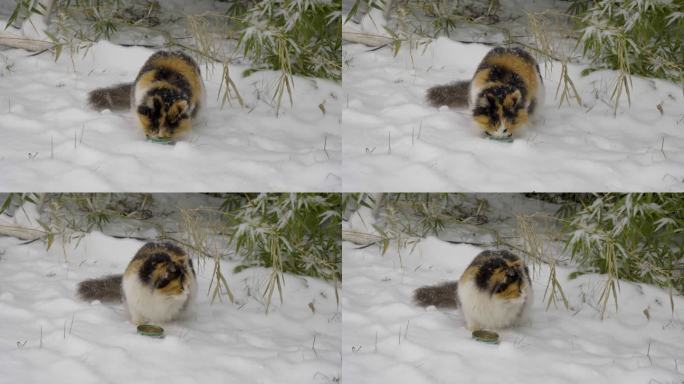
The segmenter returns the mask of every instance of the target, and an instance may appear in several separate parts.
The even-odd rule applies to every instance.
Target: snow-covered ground
[[[579,75],[584,66],[570,64],[568,70],[582,98],[583,106],[564,104],[560,109],[554,97],[562,68],[557,61],[548,72],[541,66],[545,81],[546,99],[541,122],[521,132],[512,144],[483,139],[481,133],[472,123],[467,110],[436,109],[425,103],[425,91],[432,86],[470,78],[481,59],[491,47],[480,44],[463,44],[440,37],[426,47],[410,50],[405,45],[395,58],[390,47],[374,50],[354,43],[343,47],[344,78],[343,135],[343,189],[347,191],[437,191],[449,190],[468,191],[603,191],[684,190],[684,97],[679,86],[668,81],[633,77],[632,103],[630,108],[624,96],[615,118],[608,102],[615,75],[614,71],[597,71],[585,77]]]
[[[467,265],[481,249],[468,245],[454,245],[431,237],[422,241],[411,255],[403,248],[400,256],[393,246],[383,256],[376,246],[358,250],[357,245],[345,242],[343,246],[344,291],[342,309],[344,315],[342,348],[343,354],[342,379],[346,383],[491,383],[504,381],[514,383],[681,383],[684,379],[684,300],[680,295],[674,298],[674,314],[671,310],[667,291],[652,286],[621,281],[618,312],[608,308],[605,320],[601,321],[596,302],[602,287],[602,275],[584,275],[568,281],[569,268],[558,268],[558,276],[570,304],[569,310],[552,306],[546,311],[543,296],[549,271],[545,266],[532,276],[535,299],[529,322],[517,328],[500,331],[501,344],[493,345],[476,342],[464,327],[463,316],[456,310],[436,310],[433,306],[426,309],[411,304],[412,291],[416,288],[458,278]]]
[[[258,72],[243,78],[244,65],[231,65],[230,73],[247,105],[243,109],[236,102],[221,109],[218,93],[223,68],[202,68],[207,92],[206,121],[197,126],[189,139],[170,146],[146,142],[142,129],[138,128],[130,113],[96,112],[86,105],[86,93],[95,88],[133,80],[143,63],[155,50],[120,46],[100,41],[85,54],[79,52],[72,57],[66,50],[56,63],[49,52],[34,56],[30,52],[15,49],[0,51],[0,184],[0,190],[13,191],[331,191],[341,190],[341,85],[331,81],[298,77],[294,79],[294,105],[291,109],[286,94],[278,118],[270,99],[279,74],[272,71]]]
[[[275,297],[267,315],[261,297],[270,270],[251,268],[236,274],[230,272],[236,263],[222,262],[222,268],[237,302],[211,302],[207,294],[214,262],[199,263],[198,272],[199,293],[197,301],[186,318],[164,325],[166,337],[160,340],[139,335],[129,321],[123,304],[84,303],[75,296],[76,284],[82,280],[112,273],[121,273],[142,243],[136,240],[120,240],[93,231],[77,246],[67,244],[64,253],[59,242],[47,252],[43,243],[23,244],[14,238],[0,237],[0,373],[0,383],[198,383],[219,382],[252,383],[333,383],[340,378],[340,339],[341,315],[337,307],[333,285],[319,280],[289,275],[285,275],[284,304]]]

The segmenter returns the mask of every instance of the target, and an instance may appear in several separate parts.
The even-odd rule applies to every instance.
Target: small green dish
[[[158,338],[163,338],[164,336],[164,329],[161,327],[149,324],[142,324],[144,325],[139,325],[137,328],[137,333],[141,335]]]
[[[483,137],[490,140],[499,142],[512,143],[514,140],[511,136],[498,138],[499,137],[495,137],[488,135],[484,134],[484,136]]]
[[[171,145],[175,145],[176,142],[174,140],[170,139],[154,137],[147,136],[146,139],[147,141],[160,144]]]
[[[498,344],[499,342],[499,337],[498,333],[491,331],[481,330],[477,330],[473,332],[472,331],[472,336],[475,340],[486,343],[493,344]]]

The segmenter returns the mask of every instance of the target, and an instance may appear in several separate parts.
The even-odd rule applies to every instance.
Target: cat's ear
[[[519,89],[516,89],[516,90],[506,95],[504,99],[503,104],[504,108],[512,109],[513,108],[517,107],[522,101],[522,95]]]
[[[521,101],[522,100],[522,96],[520,91],[521,90],[517,89],[512,93],[511,92],[510,97],[512,101],[513,106],[517,106]]]

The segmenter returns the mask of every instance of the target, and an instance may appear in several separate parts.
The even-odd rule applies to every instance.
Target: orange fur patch
[[[514,107],[520,100],[522,96],[520,91],[518,90],[513,91],[515,92],[506,95],[503,102],[503,107],[509,109]]]
[[[507,53],[487,57],[482,62],[492,65],[496,65],[510,70],[518,74],[522,79],[530,93],[533,94],[538,90],[539,84],[536,67],[524,59],[516,55]]]
[[[497,282],[502,282],[506,280],[506,271],[508,271],[504,268],[497,268],[492,274],[488,282],[488,287],[493,288],[495,284],[499,283]]]
[[[473,78],[471,83],[471,87],[479,88],[484,87],[488,84],[488,80],[490,72],[490,69],[487,68],[476,72]]]
[[[172,280],[169,284],[162,288],[158,289],[159,292],[165,295],[171,296],[181,294],[184,290],[183,286],[181,284],[181,280],[182,279],[179,278]]]
[[[159,263],[155,268],[150,277],[152,282],[155,283],[160,280],[166,279],[170,275],[168,270],[171,266],[170,263]],[[179,294],[183,292],[183,288],[179,277],[171,281],[165,286],[162,288],[156,289],[161,293],[169,295],[175,295]]]
[[[500,299],[514,299],[519,297],[521,292],[521,282],[516,282],[509,285],[508,285],[506,289],[502,292],[498,293],[495,294],[496,297]]]
[[[189,63],[182,59],[177,57],[157,57],[148,62],[155,67],[160,67],[167,68],[180,74],[189,82],[192,92],[192,96],[190,101],[192,105],[196,105],[199,99],[202,87],[202,81],[197,72],[197,69]]]
[[[183,134],[191,129],[191,122],[189,117],[180,120],[180,116],[187,111],[188,105],[187,101],[183,100],[178,100],[167,109],[162,108],[158,124],[158,127],[152,127],[152,123],[148,116],[136,112],[140,123],[144,130],[146,135],[150,136],[154,136],[162,138],[169,138],[176,137]],[[146,98],[145,103],[150,109],[154,109],[154,99],[158,99],[161,105],[164,105],[163,100],[158,95]],[[166,128],[168,122],[178,121],[178,125],[174,128],[172,132]]]
[[[125,275],[138,274],[146,259],[157,253],[164,253],[168,255],[174,264],[187,267],[187,271],[190,271],[189,264],[189,256],[183,251],[179,252],[162,246],[157,246],[155,247],[143,248],[137,252],[132,261],[128,265],[125,272]],[[150,277],[153,282],[168,275],[168,263],[159,263],[155,268]],[[180,289],[180,279],[175,279],[179,282],[171,282],[169,285],[173,287],[168,289],[170,292],[174,292],[174,289]]]
[[[463,273],[460,279],[460,281],[466,282],[465,281],[476,279],[475,278],[479,269],[479,265],[475,265],[471,264]]]
[[[503,104],[496,100],[496,108],[499,121],[503,121],[505,126],[511,134],[527,123],[529,119],[527,111],[525,108],[521,108],[517,111],[514,119],[510,119],[504,118],[504,108],[511,110],[518,101],[522,97],[520,92],[517,90],[514,92],[505,96]],[[496,132],[499,127],[499,122],[495,123],[486,115],[474,115],[473,118],[474,123],[483,130],[492,133]],[[489,103],[484,96],[478,99],[478,103]]]

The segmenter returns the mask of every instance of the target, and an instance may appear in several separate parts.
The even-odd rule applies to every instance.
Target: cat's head
[[[498,299],[511,300],[521,297],[525,288],[529,283],[527,276],[528,274],[527,267],[522,265],[515,266],[511,265],[502,267],[496,272],[496,277],[492,283],[492,295]]]
[[[473,120],[485,133],[485,134],[494,138],[504,138],[511,137],[513,133],[528,121],[528,115],[520,89],[504,85],[502,86],[496,86],[484,89],[478,96],[473,111]]]
[[[190,285],[195,277],[195,273],[191,259],[187,255],[181,248],[171,243],[165,242],[163,243],[149,243],[141,249],[139,253],[142,263],[139,273],[141,280],[146,283],[157,292],[163,295],[170,296],[176,296],[185,294],[189,294]]]
[[[190,113],[187,97],[176,89],[168,88],[153,88],[147,92],[136,109],[136,115],[148,138],[160,140],[171,140],[176,139],[184,134],[189,132],[191,128]]]
[[[475,274],[475,281],[479,289],[483,292],[487,292],[490,297],[506,300],[514,300],[523,296],[528,289],[530,284],[530,280],[529,271],[522,258],[510,252],[503,250],[494,251],[486,250],[481,253],[473,262],[473,271]]]

